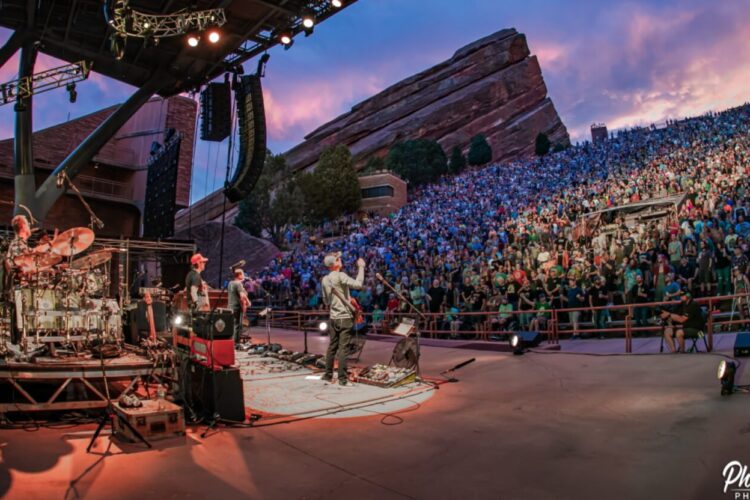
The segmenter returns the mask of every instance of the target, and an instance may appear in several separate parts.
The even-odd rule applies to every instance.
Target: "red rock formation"
[[[545,132],[553,143],[569,144],[567,131],[549,98],[537,58],[530,55],[525,36],[514,29],[505,29],[459,49],[451,59],[393,85],[375,96],[353,107],[351,111],[322,126],[308,135],[305,141],[286,153],[288,163],[294,170],[308,168],[316,163],[323,149],[336,144],[346,144],[360,164],[373,155],[384,156],[394,143],[408,139],[428,138],[437,140],[448,153],[456,145],[466,150],[471,137],[480,133],[485,135],[492,148],[494,160],[507,160],[533,153],[536,134]]]

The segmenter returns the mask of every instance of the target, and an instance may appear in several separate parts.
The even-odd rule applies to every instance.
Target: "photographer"
[[[669,321],[673,324],[665,327],[664,334],[664,338],[671,352],[685,352],[685,335],[693,337],[705,329],[705,320],[700,306],[694,302],[691,292],[684,291],[681,297],[681,302],[674,312],[664,311],[660,314],[663,321]],[[676,351],[673,337],[676,336],[679,344],[679,349]]]

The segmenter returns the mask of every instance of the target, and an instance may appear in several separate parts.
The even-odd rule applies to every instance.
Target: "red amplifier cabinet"
[[[234,365],[235,361],[235,348],[233,339],[227,339],[210,341],[193,335],[190,339],[190,350],[191,358],[197,363],[216,370]]]

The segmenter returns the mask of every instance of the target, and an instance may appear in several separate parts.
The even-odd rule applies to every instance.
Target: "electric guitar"
[[[144,302],[146,305],[146,314],[149,327],[149,340],[155,342],[156,340],[156,332],[154,316],[153,311],[153,300],[151,295],[147,290],[144,294]]]
[[[339,291],[334,288],[332,292],[349,310],[352,314],[354,319],[355,326],[359,326],[364,325],[366,321],[364,315],[363,310],[361,306],[355,298],[351,297],[347,300]]]

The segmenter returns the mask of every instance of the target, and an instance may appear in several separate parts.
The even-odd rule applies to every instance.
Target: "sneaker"
[[[577,335],[572,335],[570,338],[570,340],[576,340],[580,339],[580,336],[576,334]]]
[[[332,382],[333,378],[332,375],[326,374],[325,374],[321,377],[321,381],[328,382]]]
[[[346,386],[348,383],[347,379],[339,379],[338,381],[338,385],[341,386]]]

